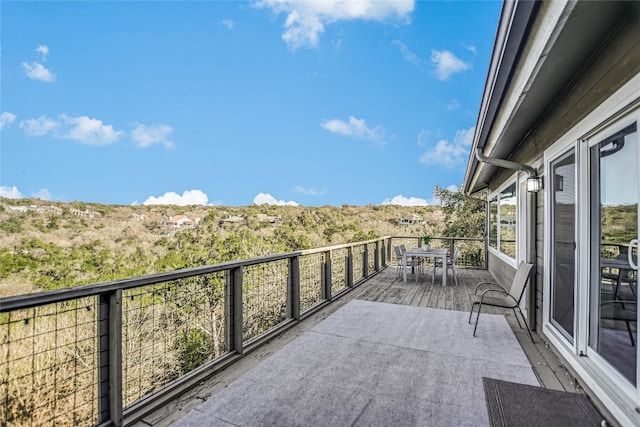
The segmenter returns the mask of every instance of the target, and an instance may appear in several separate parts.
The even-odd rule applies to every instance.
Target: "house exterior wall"
[[[488,257],[488,269],[497,282],[498,283],[503,286],[508,286],[513,280],[516,271],[513,267],[497,256],[493,252],[489,252]]]
[[[582,135],[573,136],[577,124],[585,125],[584,120],[601,106],[608,99],[640,74],[640,14],[636,13],[627,17],[598,48],[590,59],[576,75],[574,79],[564,92],[558,95],[556,102],[550,105],[512,154],[510,160],[529,165],[543,165],[543,153],[555,143],[571,134],[575,141]],[[546,188],[535,196],[535,218],[525,218],[521,212],[518,219],[520,225],[527,221],[535,221],[535,254],[532,254],[536,263],[535,286],[530,295],[535,295],[535,328],[547,341],[543,328],[544,287],[545,277],[545,231],[545,213],[549,208],[544,204]],[[515,273],[515,269],[491,253],[488,268],[500,283],[508,283],[511,276]],[[618,408],[614,408],[615,417],[622,425],[640,423],[640,417],[630,409],[635,403],[622,403]],[[514,174],[514,171],[504,169],[496,173],[489,184],[490,189],[497,188]],[[583,380],[591,375],[588,370],[576,356],[575,360],[570,357],[568,364],[577,369],[577,375]],[[598,386],[599,390],[595,399],[604,398],[604,404],[609,405],[612,401],[619,404],[622,400],[607,400],[616,393],[603,391],[607,388]],[[587,380],[583,384],[588,390],[593,381]],[[606,118],[607,112],[603,111],[602,116]],[[516,70],[516,81],[518,73],[523,70]],[[594,122],[593,127],[600,125]],[[538,167],[539,175],[542,168]]]

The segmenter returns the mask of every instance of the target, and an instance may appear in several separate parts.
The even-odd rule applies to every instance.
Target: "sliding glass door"
[[[551,206],[551,256],[550,295],[551,299],[550,308],[550,321],[569,341],[573,343],[574,331],[574,305],[576,266],[576,164],[575,148],[568,151],[550,163],[549,186]]]
[[[637,122],[602,131],[589,141],[590,244],[590,288],[589,349],[597,354],[635,387],[637,380],[637,306],[638,302],[637,277],[638,203],[640,157],[638,147]]]

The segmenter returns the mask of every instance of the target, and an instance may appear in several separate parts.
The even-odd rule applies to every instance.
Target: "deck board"
[[[320,322],[348,302],[355,299],[469,312],[471,306],[469,296],[479,281],[493,281],[491,274],[486,270],[463,268],[457,270],[459,286],[456,286],[451,273],[447,281],[447,287],[442,286],[440,266],[436,272],[435,284],[432,284],[431,269],[426,269],[425,274],[416,282],[413,275],[409,275],[407,283],[403,283],[401,275],[397,275],[396,266],[387,268],[305,319],[256,350],[246,355],[242,359],[186,393],[178,400],[158,411],[154,412],[135,424],[136,427],[155,426],[167,426],[211,395],[222,389],[275,352]],[[535,373],[542,386],[550,389],[582,392],[577,383],[537,333],[533,333],[535,344],[531,342],[526,330],[520,328],[512,311],[488,306],[482,313],[504,314],[528,358]]]

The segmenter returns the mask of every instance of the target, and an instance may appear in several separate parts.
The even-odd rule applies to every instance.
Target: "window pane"
[[[497,197],[495,197],[489,201],[489,207],[490,220],[489,235],[489,243],[490,247],[497,249],[497,242],[498,220],[498,204]]]
[[[575,232],[576,214],[575,155],[573,149],[570,154],[552,163],[550,170],[550,188],[552,201],[551,210],[552,217],[551,224],[552,230],[551,255],[551,322],[572,341],[574,330],[574,300],[575,278]]]
[[[592,259],[591,308],[589,345],[632,383],[636,385],[637,301],[637,273],[628,262],[629,242],[638,237],[638,149],[636,124],[634,124],[609,137],[592,147],[590,152],[591,186],[591,255]]]
[[[500,198],[499,207],[500,211],[499,215],[500,221],[500,251],[506,255],[515,259],[516,255],[516,184],[514,183],[500,193]]]

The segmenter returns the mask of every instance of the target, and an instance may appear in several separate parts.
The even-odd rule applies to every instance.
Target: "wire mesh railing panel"
[[[245,267],[243,271],[243,339],[247,341],[260,335],[287,318],[287,303],[288,259],[258,264]]]
[[[299,264],[300,272],[300,311],[304,312],[322,301],[322,271],[324,264],[324,253],[316,253],[302,256],[301,255]]]
[[[465,267],[484,267],[485,259],[485,247],[484,240],[464,240],[462,241],[458,240],[454,242],[454,246],[459,246],[461,249],[460,255],[456,261],[456,266]]]
[[[364,244],[359,244],[352,247],[352,254],[353,276],[353,281],[356,282],[363,278],[364,270]]]
[[[224,308],[225,290],[224,272],[217,272],[150,285],[123,291],[122,348],[123,374],[123,404],[127,406],[164,387],[167,383],[188,373],[206,362],[225,354],[228,350],[225,343],[225,312]]]
[[[29,425],[34,426],[47,425],[64,426],[91,425],[98,422],[97,337],[97,298],[89,297],[0,314],[0,425]]]
[[[373,273],[375,270],[375,265],[376,261],[375,259],[377,255],[376,252],[376,245],[373,243],[369,243],[365,246],[367,246],[367,271],[369,275]]]
[[[346,274],[346,261],[348,254],[348,248],[340,248],[342,249],[333,250],[331,254],[332,264],[331,290],[332,296],[340,292],[347,287]]]

